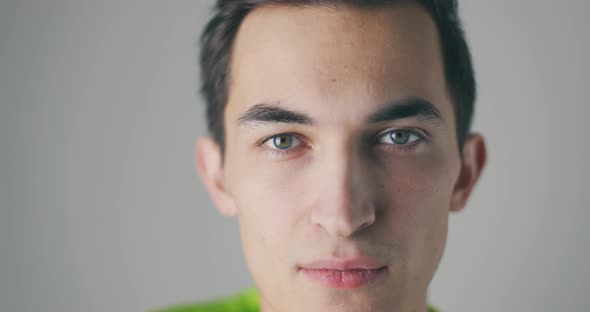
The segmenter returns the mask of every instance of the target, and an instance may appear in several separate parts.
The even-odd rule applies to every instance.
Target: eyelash
[[[399,151],[407,151],[415,148],[420,143],[426,140],[426,136],[419,131],[410,129],[398,128],[390,128],[380,132],[370,140],[371,144],[376,143],[386,149],[391,149]],[[309,147],[304,139],[300,136],[294,133],[280,133],[266,137],[258,142],[257,146],[269,153],[272,158],[284,158],[295,152],[301,148],[305,148]],[[394,131],[405,131],[418,137],[416,141],[406,144],[379,144],[378,140]],[[277,148],[268,148],[264,146],[270,140],[281,136],[292,136],[302,142],[301,145],[294,148],[281,149]]]

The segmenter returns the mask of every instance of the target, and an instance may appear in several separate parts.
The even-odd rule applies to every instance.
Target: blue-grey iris
[[[399,145],[407,144],[409,141],[410,137],[410,133],[407,131],[393,131],[390,133],[390,137],[392,141],[396,144],[401,144]]]
[[[282,136],[278,136],[274,137],[273,142],[274,146],[279,149],[287,149],[291,147],[293,143],[293,137],[290,135],[280,135]]]

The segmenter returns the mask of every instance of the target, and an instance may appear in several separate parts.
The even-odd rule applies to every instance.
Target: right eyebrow
[[[312,118],[303,113],[297,112],[283,108],[275,104],[260,103],[251,107],[243,114],[238,119],[239,125],[250,124],[254,123],[258,124],[263,123],[283,123],[290,124],[313,125],[314,123]]]

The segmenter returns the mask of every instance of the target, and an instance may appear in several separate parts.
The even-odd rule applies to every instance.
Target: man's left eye
[[[421,136],[412,131],[408,130],[400,129],[395,129],[387,132],[383,134],[378,137],[378,142],[381,143],[391,144],[398,145],[406,145],[414,142],[421,139]]]

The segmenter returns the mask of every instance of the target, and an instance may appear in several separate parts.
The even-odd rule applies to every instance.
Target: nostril
[[[370,215],[368,215],[367,219],[357,228],[356,232],[358,232],[362,231],[371,226],[375,223],[375,216],[374,212],[371,212]]]

